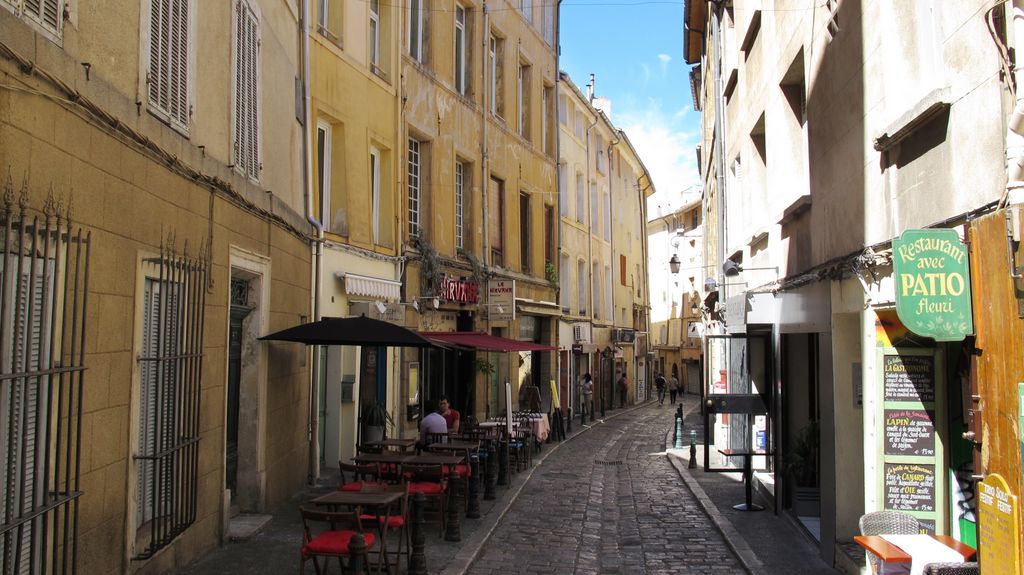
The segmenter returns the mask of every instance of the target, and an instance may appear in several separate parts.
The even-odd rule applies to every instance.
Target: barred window
[[[139,377],[135,493],[136,558],[145,559],[169,543],[192,524],[196,518],[197,500],[199,417],[201,389],[202,332],[206,278],[205,257],[197,260],[176,256],[167,248],[162,256],[144,262],[141,347],[139,351]]]
[[[455,164],[455,220],[456,248],[461,250],[464,246],[464,238],[465,222],[464,217],[465,195],[464,185],[465,181],[465,163],[458,160]]]
[[[408,234],[410,238],[417,237],[421,234],[420,208],[421,198],[421,143],[411,137],[408,141],[408,179],[407,184],[408,198]]]
[[[9,180],[0,218],[0,450],[0,572],[26,574],[73,571],[76,554],[77,506],[72,504],[81,494],[79,482],[80,426],[84,385],[85,290],[88,273],[89,236],[74,230],[48,199],[45,218],[28,218],[23,207],[16,216],[11,210],[13,194]]]

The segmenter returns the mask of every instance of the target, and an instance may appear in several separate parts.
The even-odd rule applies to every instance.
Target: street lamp
[[[669,264],[670,270],[672,274],[676,274],[680,271],[680,267],[681,263],[676,254],[673,254],[669,260]]]
[[[730,259],[726,259],[722,266],[723,273],[727,277],[736,277],[740,272],[754,270],[774,270],[777,274],[779,269],[778,266],[760,267],[751,267],[745,268],[740,264]]]

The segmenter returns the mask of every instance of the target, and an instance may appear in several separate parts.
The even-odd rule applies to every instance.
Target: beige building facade
[[[309,318],[311,287],[310,225],[306,221],[300,142],[304,131],[291,83],[302,74],[296,3],[255,0],[209,3],[151,0],[94,6],[56,0],[35,3],[3,0],[0,5],[0,160],[6,171],[4,281],[2,311],[5,332],[0,443],[5,458],[0,572],[42,573],[75,556],[80,573],[162,572],[185,565],[222,542],[234,513],[263,512],[290,496],[306,480],[309,362],[302,346],[261,343],[254,338]],[[12,349],[33,350],[19,359]]]
[[[975,338],[997,340],[1015,333],[1000,322],[980,324],[952,342],[916,334],[895,310],[906,293],[895,280],[896,245],[902,234],[950,230],[964,239],[979,219],[1005,216],[1007,185],[1020,177],[1006,172],[1005,160],[1018,136],[1007,124],[1014,91],[999,56],[1016,43],[1005,6],[982,3],[871,3],[829,2],[813,10],[790,10],[786,2],[769,11],[756,2],[686,2],[686,50],[698,109],[703,108],[702,170],[707,264],[712,264],[724,313],[710,322],[705,393],[752,393],[764,397],[769,414],[752,418],[751,429],[718,428],[715,447],[759,444],[776,455],[759,463],[776,506],[800,518],[828,563],[853,570],[840,544],[857,534],[860,515],[882,509],[902,510],[916,517],[924,529],[979,546],[975,481],[994,473],[1014,476],[1009,491],[1019,495],[1019,456],[989,459],[1003,440],[974,442],[983,427],[1005,431],[976,404],[1005,405],[1016,392],[974,370],[1019,368],[1017,359],[991,348],[985,360],[976,359]],[[935,449],[912,455],[895,453],[886,419],[896,404],[924,409]],[[892,399],[893,364],[927,363],[930,389],[902,405]],[[913,502],[899,497],[895,469],[906,464],[919,465],[928,486],[914,489],[928,497]],[[972,259],[971,288],[993,294],[1000,271],[978,268]],[[968,243],[971,257],[994,250],[1011,259],[1016,248]],[[814,467],[787,474],[787,463],[802,454],[815,456]],[[974,298],[974,309],[987,308],[994,300]]]

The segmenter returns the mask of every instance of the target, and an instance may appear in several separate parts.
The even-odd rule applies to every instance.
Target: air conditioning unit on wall
[[[612,340],[616,343],[634,343],[636,334],[633,329],[618,328],[612,330]]]

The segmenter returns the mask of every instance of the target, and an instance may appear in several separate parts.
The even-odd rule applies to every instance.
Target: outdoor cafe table
[[[429,450],[434,451],[473,451],[479,448],[480,442],[478,441],[473,441],[449,439],[447,442],[440,442],[429,444]]]
[[[528,416],[533,434],[540,443],[546,441],[550,431],[550,424],[546,413],[533,413]],[[503,417],[479,423],[478,426],[484,428],[505,426],[505,421]],[[517,418],[513,417],[514,421]]]
[[[327,507],[332,510],[342,507],[356,507],[371,511],[380,518],[386,515],[393,504],[397,502],[404,496],[404,492],[392,491],[335,491],[316,498],[311,501],[314,505]],[[378,569],[382,565],[386,565],[386,532],[388,521],[378,518],[378,536],[381,542],[379,550]]]
[[[718,449],[718,451],[727,457],[736,456],[744,457],[742,473],[745,486],[745,502],[733,506],[733,509],[741,511],[759,511],[765,508],[760,505],[752,502],[752,457],[756,455],[771,455],[771,453],[761,450],[754,450],[732,449]]]
[[[404,439],[400,438],[388,438],[386,439],[366,442],[365,446],[375,447],[379,446],[386,449],[392,447],[398,448],[399,451],[406,451],[414,447],[417,441],[415,438],[408,438]]]
[[[871,553],[878,557],[883,564],[890,564],[894,563],[907,564],[912,563],[912,556],[899,547],[887,541],[883,535],[874,535],[866,536],[858,535],[854,537],[855,542]],[[960,555],[966,561],[972,559],[976,553],[975,549],[949,536],[943,535],[929,535],[925,534],[912,537],[931,538],[948,547]]]

